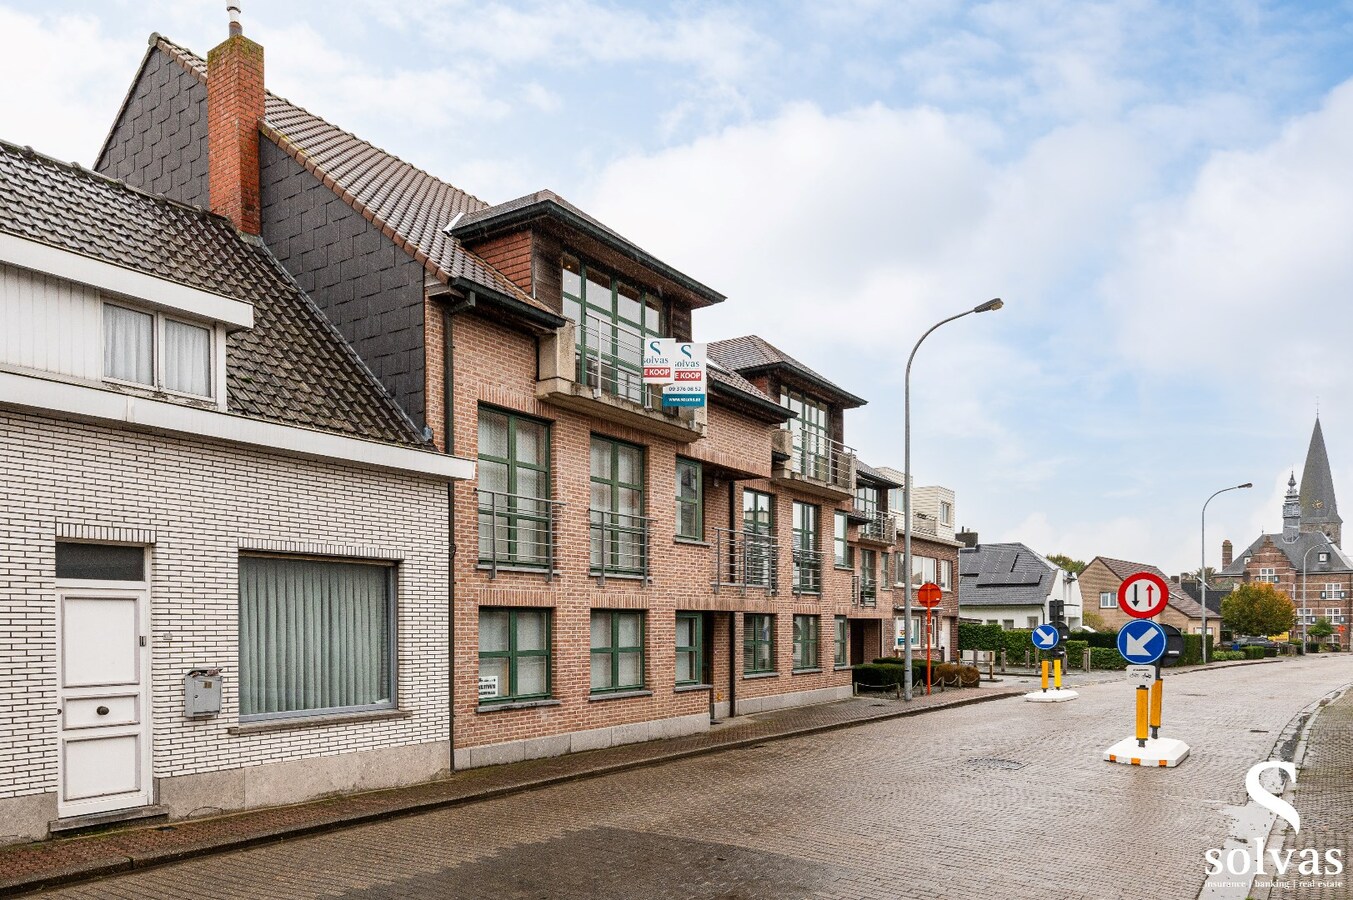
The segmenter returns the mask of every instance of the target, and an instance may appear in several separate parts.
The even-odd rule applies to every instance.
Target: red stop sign
[[[917,596],[918,603],[923,607],[928,609],[932,609],[940,605],[942,596],[941,588],[936,584],[928,581],[919,588]]]

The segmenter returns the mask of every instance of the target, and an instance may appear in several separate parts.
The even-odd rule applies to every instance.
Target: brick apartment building
[[[239,235],[226,220],[7,144],[0,144],[0,472],[0,776],[0,842],[37,838],[95,818],[187,813],[292,802],[338,789],[372,788],[429,779],[449,769],[448,484],[473,477],[473,462],[436,452],[271,256]],[[219,712],[187,716],[185,676],[197,668],[220,694]]]
[[[161,36],[154,36],[97,162],[99,172],[184,203],[218,208],[259,239],[324,313],[416,426],[442,451],[477,460],[478,481],[454,485],[451,623],[454,766],[469,767],[703,730],[717,717],[848,696],[850,664],[893,651],[900,601],[898,526],[885,497],[899,483],[861,465],[845,443],[845,412],[865,402],[755,336],[711,343],[709,405],[695,410],[665,410],[639,377],[641,340],[650,336],[694,339],[693,314],[725,299],[547,190],[493,207],[264,90],[262,48],[236,32],[204,60]],[[938,540],[929,557],[951,583],[932,643],[949,647],[957,611],[954,543]],[[258,123],[237,145],[220,117]],[[217,205],[219,179],[241,199],[234,207]]]

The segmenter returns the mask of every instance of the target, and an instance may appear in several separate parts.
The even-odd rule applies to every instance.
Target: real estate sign
[[[672,347],[671,360],[671,381],[663,385],[662,402],[663,407],[700,407],[705,405],[707,393],[707,356],[705,344],[671,341]]]

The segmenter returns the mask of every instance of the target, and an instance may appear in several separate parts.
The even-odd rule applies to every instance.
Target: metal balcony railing
[[[536,569],[552,579],[556,564],[556,532],[557,510],[564,505],[557,501],[478,489],[479,545],[479,565],[489,567],[491,578],[496,578],[499,568]]]
[[[590,509],[590,572],[604,585],[607,574],[648,579],[650,571],[650,545],[651,519],[643,516],[604,510]]]
[[[872,540],[887,543],[895,543],[897,530],[895,517],[885,511],[876,509],[868,513],[870,517],[860,526],[860,539]]]
[[[792,585],[794,594],[820,594],[822,585],[822,552],[799,548],[793,548],[792,553]]]
[[[772,596],[778,591],[778,542],[770,535],[716,527],[714,532],[712,588],[717,594],[721,587],[733,587],[745,594],[748,587],[766,589]]]
[[[857,576],[856,579],[859,584],[859,606],[872,608],[877,606],[877,598],[878,584],[876,579],[866,576]]]
[[[854,467],[855,451],[841,442],[827,438],[824,434],[807,429],[790,429],[791,443],[789,464],[792,471],[805,477],[853,492]]]
[[[576,327],[576,380],[597,392],[627,399],[648,409],[661,410],[661,387],[656,385],[644,385],[642,377],[643,349],[643,337],[626,326],[594,315],[587,315]]]
[[[912,521],[912,533],[933,536],[938,536],[938,520],[935,518],[924,513],[913,512]]]

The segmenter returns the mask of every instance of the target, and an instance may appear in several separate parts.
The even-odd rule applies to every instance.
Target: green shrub
[[[853,680],[860,684],[877,687],[892,687],[902,685],[904,680],[903,675],[904,667],[894,665],[862,664],[853,667]]]
[[[958,646],[960,650],[977,650],[992,651],[999,650],[1002,646],[1002,630],[999,624],[969,624],[960,622],[958,626]]]
[[[1099,647],[1091,647],[1091,663],[1092,669],[1123,669],[1127,664],[1123,657],[1116,650]]]
[[[1244,658],[1249,660],[1262,659],[1266,657],[1266,648],[1259,646],[1247,646],[1242,648]]]
[[[1215,652],[1212,658],[1212,662],[1235,661],[1246,659],[1246,654],[1239,651],[1225,650],[1221,650]]]
[[[1090,645],[1085,641],[1078,639],[1073,640],[1069,640],[1065,643],[1065,647],[1067,656],[1066,665],[1069,667],[1074,667],[1079,668],[1083,662],[1085,649],[1089,649]]]
[[[1082,632],[1075,634],[1075,641],[1083,641],[1093,648],[1094,647],[1112,649],[1116,650],[1117,644],[1117,636],[1116,632]]]
[[[1176,665],[1196,665],[1202,663],[1202,645],[1203,635],[1191,634],[1183,635],[1185,647]],[[1210,633],[1207,637],[1208,647],[1208,660],[1214,659],[1214,642]]]

